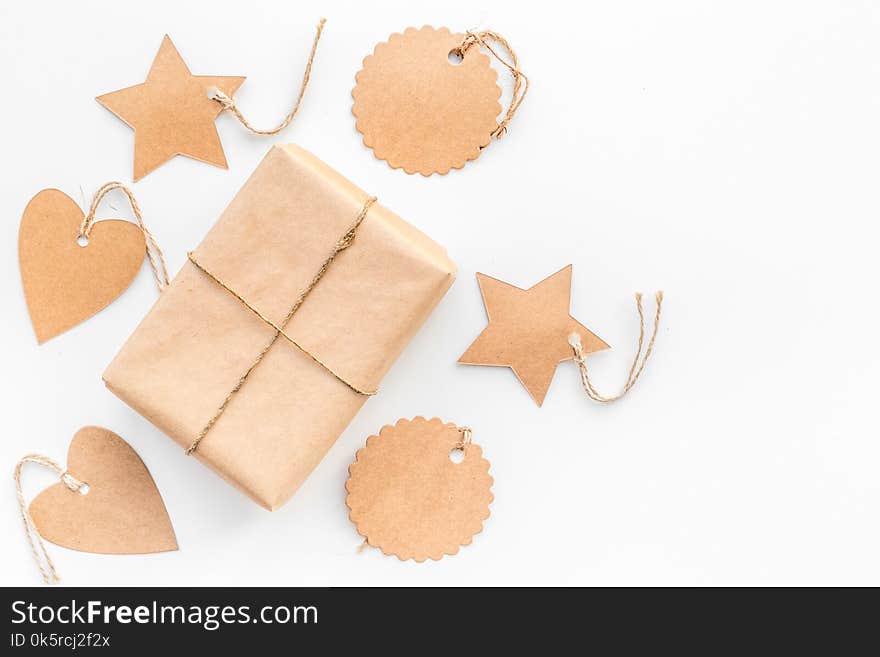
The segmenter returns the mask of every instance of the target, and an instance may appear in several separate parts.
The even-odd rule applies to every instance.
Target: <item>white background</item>
[[[248,2],[80,2],[4,2],[0,8],[2,269],[3,419],[0,464],[9,477],[0,493],[1,583],[31,585],[40,581],[21,530],[11,476],[17,457],[34,450],[63,461],[70,436],[86,423],[107,426],[128,440],[147,463],[169,508],[181,549],[175,553],[137,557],[89,555],[49,546],[65,584],[149,585],[880,584],[880,437],[877,430],[877,221],[880,214],[880,10],[867,1],[619,2]],[[292,141],[305,146],[449,249],[460,278],[371,400],[288,505],[270,515],[193,460],[104,388],[100,374],[158,295],[146,265],[128,291],[98,316],[38,348],[27,316],[17,265],[17,223],[30,196],[56,186],[83,203],[105,180],[131,181],[133,133],[93,97],[143,81],[164,33],[171,35],[194,74],[248,75],[237,100],[257,124],[271,124],[286,112],[296,92],[316,22],[322,14],[329,18],[304,106],[294,124],[278,138],[251,137],[228,114],[217,120],[230,170],[178,157],[132,187],[175,273],[271,144]],[[351,114],[351,89],[362,58],[393,32],[424,24],[495,29],[511,39],[534,86],[506,136],[459,172],[427,179],[391,169],[362,145]],[[357,553],[361,540],[348,518],[343,485],[355,451],[382,425],[420,414],[472,426],[495,476],[493,513],[471,546],[440,562],[404,563],[373,550]],[[457,366],[455,361],[486,324],[474,273],[478,270],[526,288],[570,262],[574,264],[572,314],[615,347],[591,360],[597,381],[610,392],[624,379],[638,332],[632,292],[665,289],[667,301],[655,357],[631,397],[611,407],[598,407],[583,396],[574,363],[562,364],[541,409],[507,369]],[[25,475],[29,499],[53,479],[34,466]],[[131,216],[118,195],[100,216]]]

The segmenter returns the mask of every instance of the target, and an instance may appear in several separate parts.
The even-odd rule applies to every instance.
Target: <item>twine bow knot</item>
[[[336,253],[337,252],[344,250],[350,247],[354,241],[356,234],[356,229],[352,228],[341,238],[337,242],[335,246]]]

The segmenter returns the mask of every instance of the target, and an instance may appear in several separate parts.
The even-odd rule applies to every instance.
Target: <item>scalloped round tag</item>
[[[499,127],[498,117],[502,110],[497,72],[490,64],[490,58],[478,48],[468,48],[463,54],[459,54],[466,35],[426,26],[420,29],[410,28],[392,35],[363,60],[363,68],[356,76],[356,85],[352,93],[357,130],[362,133],[364,144],[373,150],[376,157],[386,161],[393,168],[403,168],[408,174],[419,173],[425,176],[461,168],[470,160],[477,158]]]
[[[366,446],[357,452],[355,461],[349,468],[346,503],[350,510],[349,516],[366,543],[400,559],[422,562],[429,558],[435,560],[457,553],[461,546],[470,544],[490,514],[489,507],[494,498],[491,489],[494,480],[489,474],[490,463],[483,457],[481,448],[470,441],[470,431],[438,420],[417,417],[411,420],[401,419],[396,424],[383,427],[379,433],[368,438]]]

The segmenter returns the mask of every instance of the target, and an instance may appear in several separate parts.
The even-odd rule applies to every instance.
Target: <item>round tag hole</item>
[[[89,240],[86,236],[82,235],[81,235],[77,238],[76,242],[80,247],[84,247],[88,246],[89,242]]]
[[[84,483],[78,490],[77,492],[81,495],[86,495],[88,494],[90,489],[88,484]]]
[[[457,65],[461,64],[463,60],[463,56],[461,52],[457,47],[448,52],[448,59],[449,63],[453,65]]]
[[[449,454],[449,458],[452,462],[457,464],[463,462],[465,458],[465,451],[461,448],[453,448]]]

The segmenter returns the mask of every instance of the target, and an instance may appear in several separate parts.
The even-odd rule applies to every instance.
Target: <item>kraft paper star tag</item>
[[[145,82],[97,97],[97,101],[135,130],[134,165],[134,179],[138,180],[177,155],[182,155],[227,169],[227,161],[215,124],[216,116],[227,110],[250,132],[257,135],[276,135],[290,125],[300,108],[309,79],[318,44],[326,21],[322,18],[318,24],[302,80],[299,94],[291,110],[275,127],[263,129],[253,126],[238,107],[234,95],[246,78],[239,76],[205,76],[192,74],[168,36],[164,38]]]
[[[138,180],[177,155],[182,155],[227,169],[227,162],[214,121],[226,108],[208,95],[209,90],[217,88],[230,98],[246,79],[240,76],[213,76],[193,75],[170,39],[166,34],[145,82],[97,97],[97,101],[135,130],[134,163],[134,180]]]
[[[489,321],[488,325],[457,362],[462,364],[510,367],[536,403],[541,406],[551,383],[558,363],[576,358],[568,339],[573,333],[580,336],[582,353],[587,354],[610,348],[607,344],[570,315],[570,302],[572,266],[568,266],[526,290],[480,273],[477,276]]]

